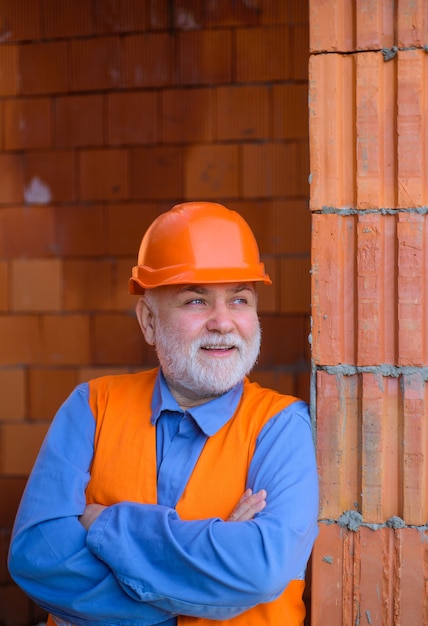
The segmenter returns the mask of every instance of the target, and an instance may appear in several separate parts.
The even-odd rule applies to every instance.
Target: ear
[[[136,313],[139,324],[144,336],[146,342],[150,345],[155,345],[155,318],[153,313],[146,303],[143,297],[140,297],[137,303],[136,308]]]

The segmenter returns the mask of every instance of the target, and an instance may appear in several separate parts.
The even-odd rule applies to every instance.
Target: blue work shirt
[[[255,491],[264,488],[268,493],[266,509],[249,522],[226,522],[218,518],[190,521],[180,519],[174,510],[207,438],[216,433],[233,415],[242,395],[242,382],[222,396],[184,412],[178,405],[160,373],[157,379],[152,400],[152,422],[156,424],[157,440],[158,499],[157,505],[121,502],[105,509],[87,532],[77,519],[85,509],[85,489],[88,482],[94,444],[95,420],[90,408],[88,383],[80,384],[61,407],[52,423],[26,487],[14,527],[9,560],[10,573],[26,593],[48,611],[78,626],[135,626],[176,626],[176,615],[190,615],[218,620],[229,619],[255,605],[277,598],[291,579],[302,577],[317,532],[318,492],[314,450],[307,404],[298,400],[270,419],[260,433],[248,473],[247,486]],[[267,557],[273,564],[277,589],[267,591],[256,577]],[[287,560],[275,563],[275,555],[286,551]]]

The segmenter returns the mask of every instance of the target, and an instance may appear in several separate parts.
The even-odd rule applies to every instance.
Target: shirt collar
[[[187,410],[186,413],[192,416],[192,417],[206,436],[211,436],[218,432],[232,417],[236,409],[242,395],[243,387],[243,381],[241,381],[226,393],[205,403]],[[160,368],[159,370],[154,388],[151,407],[152,411],[151,422],[154,426],[163,411],[169,411],[178,412],[184,414],[183,410],[179,405],[171,393]]]

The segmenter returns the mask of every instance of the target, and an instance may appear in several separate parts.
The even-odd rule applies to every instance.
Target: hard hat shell
[[[272,283],[265,271],[264,264],[260,262],[259,250],[254,236],[246,221],[236,212],[216,203],[206,202],[190,202],[177,205],[167,212],[157,217],[146,232],[139,248],[138,265],[132,268],[132,276],[129,282],[129,290],[131,294],[143,294],[145,289],[168,285],[181,284],[248,282],[260,281],[266,284]]]

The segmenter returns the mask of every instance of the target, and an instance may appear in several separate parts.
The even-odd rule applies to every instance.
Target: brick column
[[[312,407],[317,425],[317,448],[320,477],[320,534],[313,553],[312,596],[312,626],[350,626],[358,623],[400,625],[428,623],[426,588],[428,576],[428,326],[427,322],[428,198],[428,9],[425,1],[310,0],[310,74],[309,78],[312,236],[312,330],[313,386]]]

